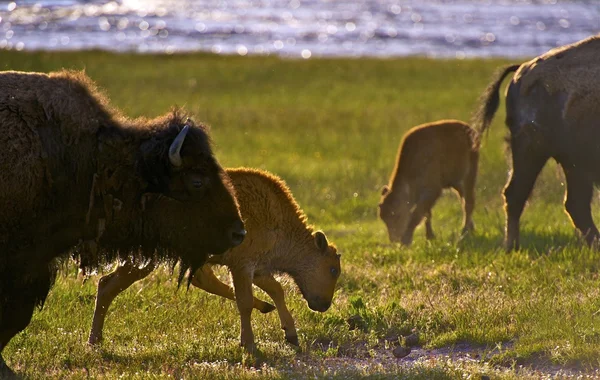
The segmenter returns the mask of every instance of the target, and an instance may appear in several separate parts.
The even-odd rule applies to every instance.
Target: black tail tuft
[[[520,64],[516,64],[498,69],[493,76],[493,80],[481,95],[478,102],[479,105],[477,110],[473,114],[471,123],[478,134],[478,141],[481,136],[488,128],[499,105],[499,89],[503,80],[509,73],[514,72],[520,67]]]

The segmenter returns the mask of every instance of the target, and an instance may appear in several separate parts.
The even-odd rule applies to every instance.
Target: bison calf
[[[472,214],[475,202],[475,186],[478,162],[479,139],[477,133],[465,123],[455,120],[442,120],[417,126],[406,133],[402,140],[398,153],[396,165],[389,184],[382,189],[382,197],[379,206],[379,216],[387,226],[389,238],[392,242],[399,241],[406,245],[411,245],[414,231],[424,217],[426,218],[426,237],[431,240],[434,236],[431,224],[431,210],[444,188],[454,188],[463,201],[464,221],[463,233],[473,229]]]
[[[272,306],[253,297],[252,283],[261,288],[272,298],[277,308],[286,340],[297,346],[298,340],[294,321],[286,306],[283,289],[273,275],[277,273],[288,273],[295,281],[312,310],[323,312],[330,307],[336,283],[340,273],[340,256],[321,231],[316,231],[306,224],[306,218],[283,181],[270,173],[251,169],[241,168],[226,170],[235,188],[241,212],[248,232],[242,244],[220,256],[212,256],[209,263],[225,265],[230,269],[235,290],[221,282],[213,273],[209,264],[196,271],[192,284],[211,293],[236,300],[241,318],[241,345],[251,352],[256,349],[250,319],[253,307],[265,313],[274,310]],[[106,312],[112,301],[119,293],[135,282],[147,276],[155,267],[153,262],[141,269],[127,262],[99,280],[96,306],[89,341],[92,345],[101,339]]]

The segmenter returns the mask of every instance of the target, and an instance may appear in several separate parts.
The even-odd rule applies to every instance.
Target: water
[[[576,1],[547,0],[543,1],[505,0],[470,1],[418,0],[125,0],[113,1],[91,0],[57,0],[39,1],[24,0],[13,2],[0,1],[0,49],[50,50],[101,49],[116,51],[157,52],[207,51],[225,54],[271,54],[308,58],[318,56],[397,56],[420,55],[435,57],[524,57],[538,55],[552,48],[579,40],[600,32],[600,0]]]

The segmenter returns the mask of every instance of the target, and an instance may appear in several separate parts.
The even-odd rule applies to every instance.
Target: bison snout
[[[237,220],[229,230],[229,237],[233,248],[239,245],[243,242],[247,232],[244,228],[244,225],[242,221],[238,220]]]
[[[314,311],[323,312],[327,311],[330,308],[331,304],[331,300],[327,300],[320,297],[315,297],[309,302],[308,303],[309,308]]]

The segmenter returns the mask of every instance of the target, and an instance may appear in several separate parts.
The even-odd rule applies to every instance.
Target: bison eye
[[[193,184],[194,188],[199,189],[203,187],[204,186],[204,182],[200,179],[196,179],[192,181],[192,186]]]
[[[332,276],[336,277],[338,276],[338,272],[337,268],[333,267],[330,268],[330,274],[331,272]]]

